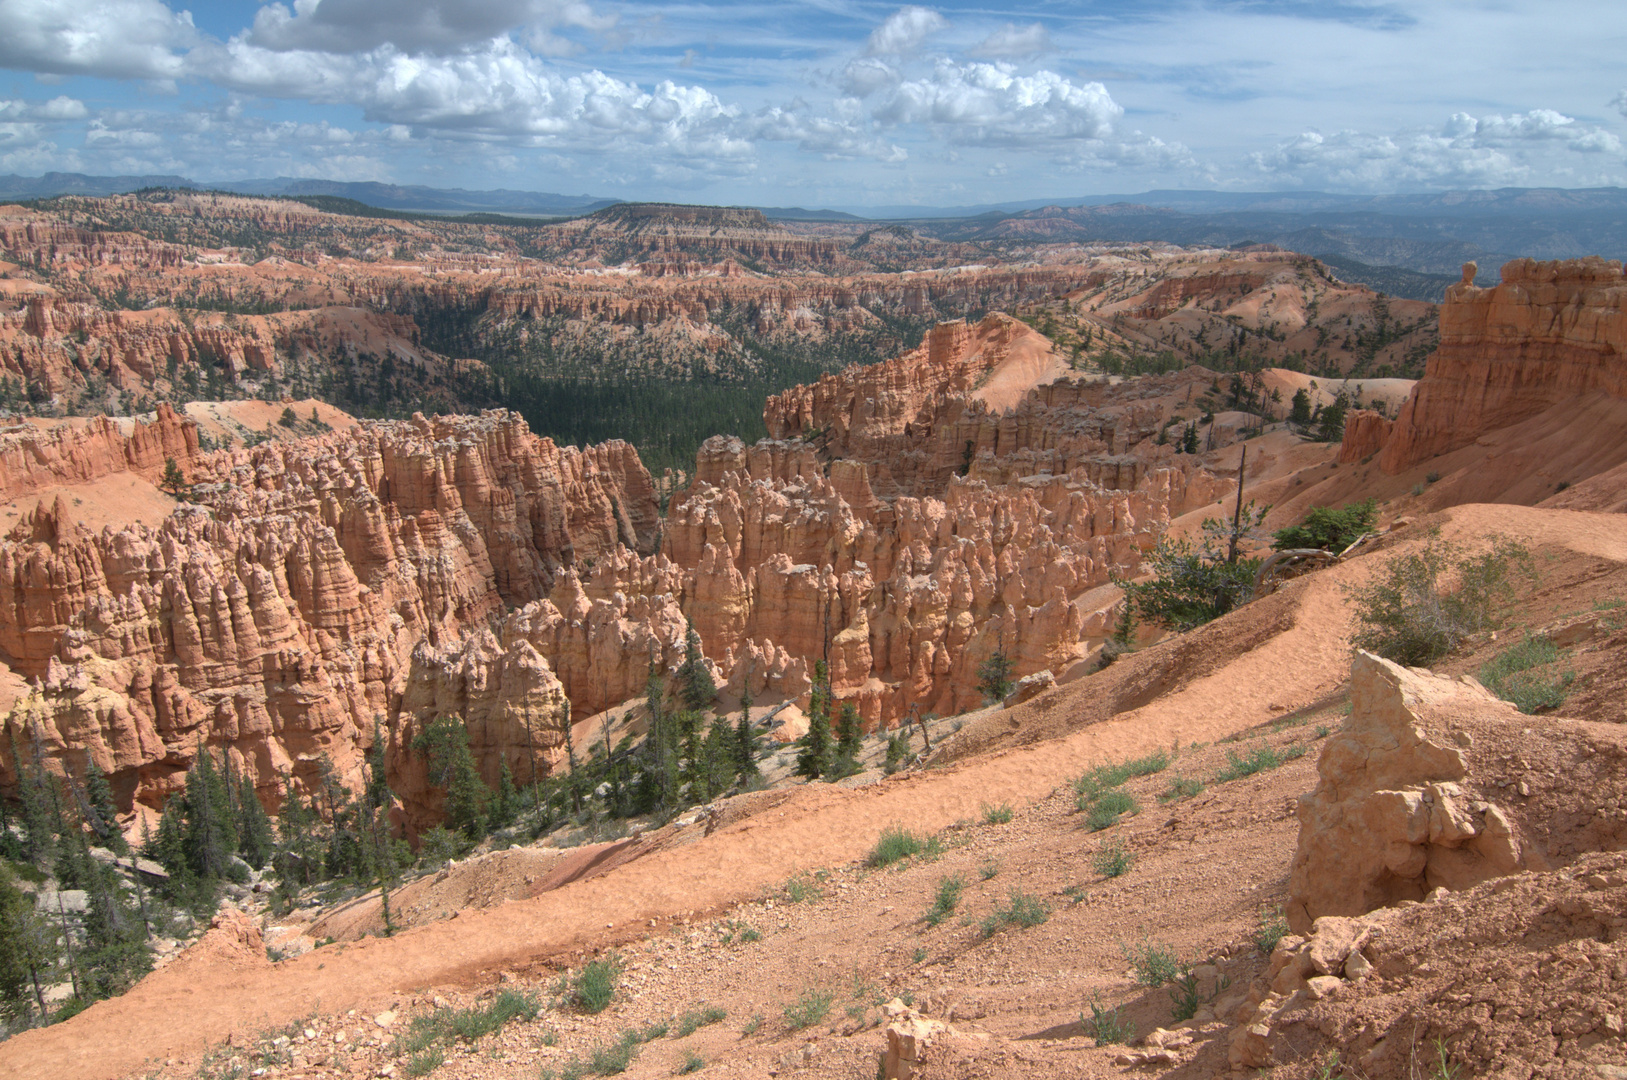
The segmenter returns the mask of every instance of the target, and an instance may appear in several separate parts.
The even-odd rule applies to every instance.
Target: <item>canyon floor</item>
[[[493,898],[524,880],[535,895],[462,910],[395,935],[329,944],[294,959],[269,962],[257,927],[228,913],[200,944],[121,998],[99,1003],[71,1021],[0,1043],[3,1071],[32,1077],[404,1076],[411,1060],[394,1045],[413,1018],[437,1007],[478,1004],[502,989],[531,993],[547,1004],[537,1018],[451,1050],[435,1075],[449,1078],[531,1076],[589,1058],[626,1031],[668,1022],[669,1034],[642,1044],[627,1076],[668,1076],[700,1059],[713,1075],[871,1076],[886,1047],[884,1005],[894,997],[954,1026],[923,1076],[1118,1076],[1124,1046],[1097,1046],[1080,1022],[1096,1002],[1141,1034],[1174,1026],[1171,988],[1138,985],[1128,957],[1148,944],[1167,946],[1196,969],[1201,1005],[1168,1076],[1204,1076],[1226,1071],[1227,1020],[1267,961],[1254,942],[1264,919],[1284,902],[1297,831],[1296,799],[1315,785],[1319,750],[1348,715],[1348,613],[1341,590],[1439,525],[1445,538],[1467,543],[1498,533],[1523,538],[1536,553],[1542,576],[1506,634],[1594,619],[1595,638],[1567,653],[1579,676],[1571,716],[1617,722],[1627,640],[1617,613],[1627,594],[1627,520],[1618,515],[1466,505],[1392,530],[1380,551],[1293,582],[1269,598],[1017,707],[968,714],[925,769],[843,785],[804,785],[735,797],[651,833],[563,852],[545,874],[519,860],[486,885]],[[1125,784],[1142,809],[1101,832],[1084,828],[1071,783],[1093,766],[1167,752],[1168,767]],[[586,1016],[566,1004],[562,979],[602,956],[620,957],[623,978],[609,1010]],[[866,861],[882,832],[894,826],[937,839],[936,849],[881,869]],[[1022,894],[1049,913],[1038,925],[983,929],[982,923]],[[1282,766],[1220,783],[1216,774],[1262,746],[1278,750]],[[1430,936],[1456,900],[1409,909],[1398,933]],[[923,919],[943,878],[965,883],[957,908],[936,927]],[[1107,845],[1124,845],[1132,866],[1109,879],[1093,867]],[[1472,672],[1499,648],[1487,637],[1443,670]],[[1580,1062],[1551,1062],[1531,1075],[1612,1075]],[[721,1008],[725,1018],[676,1037],[683,1014]],[[1458,964],[1456,989],[1490,989],[1491,974]],[[1316,1076],[1324,1058],[1310,1052],[1272,1075]],[[1160,801],[1179,777],[1208,781],[1196,797]],[[1589,1060],[1627,1065],[1619,1040],[1600,1044]],[[1515,880],[1528,892],[1555,875],[1528,873]]]

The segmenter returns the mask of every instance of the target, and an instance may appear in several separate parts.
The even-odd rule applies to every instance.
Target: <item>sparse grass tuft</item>
[[[1139,945],[1120,944],[1121,952],[1134,973],[1137,983],[1147,987],[1157,987],[1173,981],[1181,974],[1183,969],[1173,948],[1163,943],[1153,943],[1144,939]]]
[[[785,898],[792,903],[801,903],[821,899],[824,891],[815,883],[798,874],[787,880],[785,887]]]
[[[892,826],[883,832],[868,857],[867,862],[870,866],[879,868],[889,866],[920,853],[927,847],[926,842],[899,826]]]
[[[685,1038],[701,1027],[723,1021],[727,1016],[726,1010],[716,1006],[709,1006],[703,1009],[692,1009],[679,1016],[673,1038]]]
[[[1575,678],[1574,672],[1565,671],[1546,675],[1533,673],[1535,669],[1549,667],[1560,659],[1559,649],[1545,636],[1528,634],[1521,642],[1503,651],[1479,670],[1480,681],[1495,694],[1512,703],[1523,713],[1532,714],[1540,710],[1556,708],[1563,703]]]
[[[1168,991],[1171,998],[1173,1019],[1179,1023],[1193,1018],[1202,1002],[1197,976],[1183,966],[1170,982]]]
[[[984,861],[979,868],[979,880],[986,881],[992,879],[999,873],[1001,867],[998,860],[991,858]]]
[[[964,885],[963,880],[958,876],[945,876],[938,883],[933,903],[923,917],[927,925],[935,927],[951,915],[958,905]]]
[[[1007,802],[995,805],[983,804],[982,809],[982,819],[985,824],[994,825],[1001,825],[1010,823],[1013,818],[1013,808]]]
[[[827,1017],[834,1002],[834,995],[829,991],[810,987],[792,1004],[785,1007],[783,1014],[787,1025],[794,1031],[801,1030],[823,1022]]]
[[[1124,843],[1122,837],[1118,837],[1110,844],[1104,844],[1093,857],[1093,868],[1104,877],[1115,878],[1128,872],[1133,864],[1133,858]]]
[[[1240,755],[1234,750],[1227,750],[1227,763],[1212,779],[1212,783],[1224,783],[1250,776],[1279,767],[1287,762],[1304,756],[1306,749],[1302,746],[1294,746],[1282,751],[1267,745],[1259,745],[1244,755]]]
[[[1091,831],[1099,831],[1115,825],[1125,814],[1135,814],[1140,812],[1140,805],[1131,795],[1121,790],[1110,790],[1097,796],[1089,806],[1080,808],[1087,810],[1086,825]]]
[[[621,974],[621,962],[616,953],[587,963],[570,984],[570,1001],[573,1006],[584,1013],[595,1014],[602,1012],[612,1002]]]
[[[1288,934],[1289,928],[1281,906],[1261,909],[1258,925],[1252,936],[1253,944],[1260,953],[1269,956],[1280,940]]]
[[[1204,782],[1196,777],[1188,778],[1177,775],[1171,781],[1169,785],[1159,796],[1160,803],[1167,803],[1189,799],[1201,793],[1205,788]]]
[[[685,1075],[699,1071],[704,1068],[706,1064],[705,1060],[693,1051],[689,1051],[685,1059],[675,1071],[676,1075]]]
[[[991,937],[1006,926],[1028,928],[1042,924],[1051,916],[1050,907],[1038,898],[1012,889],[1007,907],[998,907],[981,922],[980,928],[985,938]]]
[[[1160,773],[1174,761],[1169,752],[1161,750],[1151,755],[1119,763],[1097,766],[1074,781],[1075,794],[1081,797],[1082,803],[1107,790],[1118,787],[1130,779]]]
[[[1080,1023],[1085,1033],[1092,1037],[1096,1046],[1104,1046],[1129,1042],[1134,1036],[1134,1028],[1123,1018],[1119,1006],[1108,1010],[1102,1008],[1094,995],[1091,1004],[1091,1016],[1087,1017],[1081,1012]]]
[[[442,1065],[445,1060],[444,1052],[439,1046],[426,1049],[409,1057],[404,1070],[407,1076],[416,1078],[427,1076]]]

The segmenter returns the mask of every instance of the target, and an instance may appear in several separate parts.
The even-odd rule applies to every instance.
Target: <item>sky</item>
[[[1595,0],[1375,2],[1361,0],[1024,0],[904,5],[843,0],[642,3],[598,0],[244,0],[0,0],[0,173],[176,174],[203,181],[287,176],[770,206],[962,205],[1164,189],[1303,190],[1373,193],[1523,186],[1627,187],[1627,4]]]

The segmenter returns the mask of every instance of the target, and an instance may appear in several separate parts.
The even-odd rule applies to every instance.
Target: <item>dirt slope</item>
[[[258,1030],[308,1015],[375,1007],[422,988],[477,984],[493,973],[644,938],[651,920],[662,922],[753,900],[796,873],[858,861],[889,823],[928,833],[977,816],[986,803],[1008,802],[1020,808],[1041,802],[1089,765],[1167,747],[1221,739],[1265,722],[1300,720],[1335,702],[1348,660],[1339,585],[1369,572],[1371,557],[1308,579],[1201,632],[1129,658],[1100,676],[1072,684],[1019,708],[970,718],[959,738],[976,751],[945,767],[852,790],[820,784],[777,796],[760,812],[542,895],[413,929],[395,938],[331,947],[279,964],[175,964],[153,975],[124,998],[100,1003],[68,1023],[19,1035],[0,1046],[0,1074],[46,1077],[113,1077],[135,1072],[148,1058],[190,1057],[230,1033]],[[1496,530],[1614,562],[1627,562],[1627,517],[1499,506],[1466,506],[1442,515],[1445,535],[1468,539]],[[1191,863],[1208,873],[1236,855],[1237,846],[1231,841]],[[1170,927],[1181,920],[1146,910],[1149,925]],[[1107,698],[1130,706],[1112,717],[1096,701]]]

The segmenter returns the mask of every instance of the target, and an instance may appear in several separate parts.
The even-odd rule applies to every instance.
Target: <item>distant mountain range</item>
[[[1345,195],[1323,192],[1234,192],[1174,190],[946,207],[892,206],[829,208],[757,207],[770,219],[793,221],[896,221],[938,238],[996,243],[1069,242],[1152,242],[1229,247],[1266,243],[1326,258],[1363,283],[1372,283],[1356,267],[1404,270],[1413,274],[1381,274],[1396,295],[1437,294],[1467,260],[1480,264],[1480,281],[1494,280],[1502,263],[1518,255],[1547,259],[1627,254],[1627,189],[1507,188],[1492,190],[1386,195]],[[552,217],[577,216],[620,202],[612,198],[510,190],[475,190],[285,178],[204,183],[177,176],[96,176],[50,172],[40,177],[0,176],[0,199],[29,199],[61,194],[106,195],[152,187],[215,189],[255,195],[341,198],[391,211],[432,214],[484,213]]]

